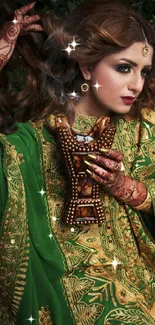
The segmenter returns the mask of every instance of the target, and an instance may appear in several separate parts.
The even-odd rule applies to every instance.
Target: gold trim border
[[[26,275],[28,264],[28,254],[29,252],[27,216],[26,201],[24,184],[19,165],[24,162],[21,158],[21,154],[18,154],[14,145],[9,142],[5,135],[0,134],[0,140],[4,148],[3,168],[6,179],[7,177],[8,195],[7,204],[4,213],[0,231],[0,265],[1,263],[0,272],[0,287],[1,292],[0,311],[0,318],[3,325],[7,325],[10,321],[15,324],[19,308],[24,292],[24,287],[26,283]]]

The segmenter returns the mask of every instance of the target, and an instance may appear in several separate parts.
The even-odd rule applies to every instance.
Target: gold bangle
[[[148,190],[146,198],[142,204],[138,206],[134,207],[134,209],[139,211],[140,210],[149,210],[151,207],[151,203],[152,205],[150,194]]]

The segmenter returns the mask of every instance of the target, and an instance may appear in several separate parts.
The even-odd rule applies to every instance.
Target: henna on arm
[[[138,181],[127,176],[118,175],[118,179],[117,183],[113,184],[111,194],[116,198],[119,200],[123,201],[125,204],[129,205],[136,210],[147,212],[151,213],[152,211],[151,199],[149,195],[148,191],[145,185],[142,183]]]
[[[147,212],[151,213],[151,199],[149,196],[148,190],[144,184],[136,180],[124,175],[122,172],[122,157],[121,153],[110,150],[110,151],[104,154],[107,156],[92,155],[88,155],[88,160],[85,161],[86,165],[89,166],[87,170],[88,174],[98,183],[104,186],[105,190],[112,196],[130,206],[136,210]],[[90,162],[91,159],[94,162]]]
[[[44,28],[37,22],[40,20],[40,16],[36,14],[34,14],[30,16],[26,15],[29,10],[33,9],[34,5],[35,7],[35,2],[33,2],[29,4],[24,6],[18,10],[15,11],[15,15],[14,20],[6,23],[5,24],[0,33],[0,71],[9,60],[12,54],[16,44],[19,34],[26,34],[33,31],[36,32],[44,31]]]
[[[6,22],[0,33],[0,70],[2,69],[9,60],[14,50],[18,36],[20,32],[20,25],[17,21],[17,23],[11,22]]]

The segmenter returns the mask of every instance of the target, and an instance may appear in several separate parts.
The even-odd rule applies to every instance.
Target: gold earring
[[[83,92],[87,92],[89,90],[89,86],[86,82],[82,84],[81,87],[81,91]]]

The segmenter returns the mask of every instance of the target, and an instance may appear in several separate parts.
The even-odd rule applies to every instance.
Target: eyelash
[[[117,71],[121,73],[129,73],[131,70],[132,66],[128,64],[122,64],[117,66]],[[149,75],[151,70],[147,69],[146,69],[141,70],[147,74],[143,75],[142,76],[142,77],[147,78]],[[128,69],[128,71],[125,71],[125,69]]]

